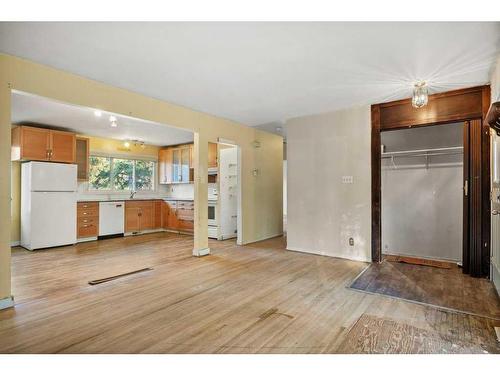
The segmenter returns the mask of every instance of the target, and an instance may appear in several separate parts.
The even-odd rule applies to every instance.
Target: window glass
[[[154,190],[155,169],[156,163],[151,161],[117,158],[98,156],[90,156],[89,161],[89,190],[98,190],[121,191],[140,190],[145,191]]]
[[[134,167],[134,161],[127,159],[113,159],[112,173],[113,177],[113,185],[115,190],[133,190],[134,183],[133,179]]]
[[[135,190],[154,190],[154,167],[155,163],[151,161],[135,160]]]
[[[89,159],[89,189],[96,190],[111,190],[111,158],[108,157],[92,156]]]

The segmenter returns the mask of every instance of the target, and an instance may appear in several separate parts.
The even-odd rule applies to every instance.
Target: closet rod
[[[437,153],[433,155],[458,154],[463,152],[463,146],[456,146],[458,147],[437,148],[431,149],[427,149],[411,150],[405,151],[383,152],[381,153],[382,157],[400,156],[404,155],[417,154],[422,154],[422,156],[428,155],[433,156],[428,153]]]

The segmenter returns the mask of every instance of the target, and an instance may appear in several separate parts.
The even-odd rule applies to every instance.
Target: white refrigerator
[[[22,164],[21,179],[21,246],[30,250],[58,246],[68,245],[76,243],[76,229],[77,207],[76,199],[77,187],[77,165],[73,164],[50,163],[44,162],[27,162]]]

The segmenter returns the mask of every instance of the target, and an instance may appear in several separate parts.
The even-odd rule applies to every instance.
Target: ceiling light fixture
[[[109,121],[112,122],[116,122],[117,120],[115,116],[111,115],[109,118]]]
[[[116,121],[111,121],[110,126],[113,127],[117,127],[118,125]]]
[[[427,83],[424,81],[419,81],[414,84],[413,94],[412,99],[412,106],[415,108],[420,108],[424,106],[428,103],[428,90]]]
[[[129,148],[130,146],[130,144],[127,140],[126,142],[125,140],[124,145],[125,148]]]
[[[102,115],[102,111],[98,110],[96,110],[95,109],[94,114],[96,117],[101,117]]]
[[[282,128],[280,127],[276,127],[276,131],[279,132],[283,131],[282,130]]]

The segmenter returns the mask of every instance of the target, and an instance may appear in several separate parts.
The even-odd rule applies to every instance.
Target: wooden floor
[[[455,265],[449,269],[386,261],[379,263],[374,263],[359,277],[355,280],[351,287],[363,291],[382,294],[394,297],[430,304],[496,319],[500,320],[500,300],[497,296],[494,286],[485,278],[474,278],[464,274],[460,268]]]
[[[243,247],[235,245],[234,241],[211,241],[212,255],[200,258],[191,257],[192,237],[165,233],[147,235],[80,244],[76,246],[34,252],[18,249],[13,250],[13,290],[16,301],[16,308],[0,311],[0,353],[295,353],[380,352],[382,347],[384,351],[397,353],[421,351],[422,346],[442,353],[441,346],[427,344],[407,346],[408,338],[449,343],[459,343],[463,352],[500,352],[493,329],[495,321],[464,314],[458,314],[377,295],[362,293],[348,288],[356,276],[366,267],[366,263],[285,251],[282,237]],[[396,335],[388,335],[386,330],[371,330],[367,337],[362,333],[366,316],[379,321],[375,326],[399,327]],[[87,282],[147,267],[154,269],[94,286]],[[377,345],[363,345],[367,339]],[[390,347],[383,340],[390,340]]]

